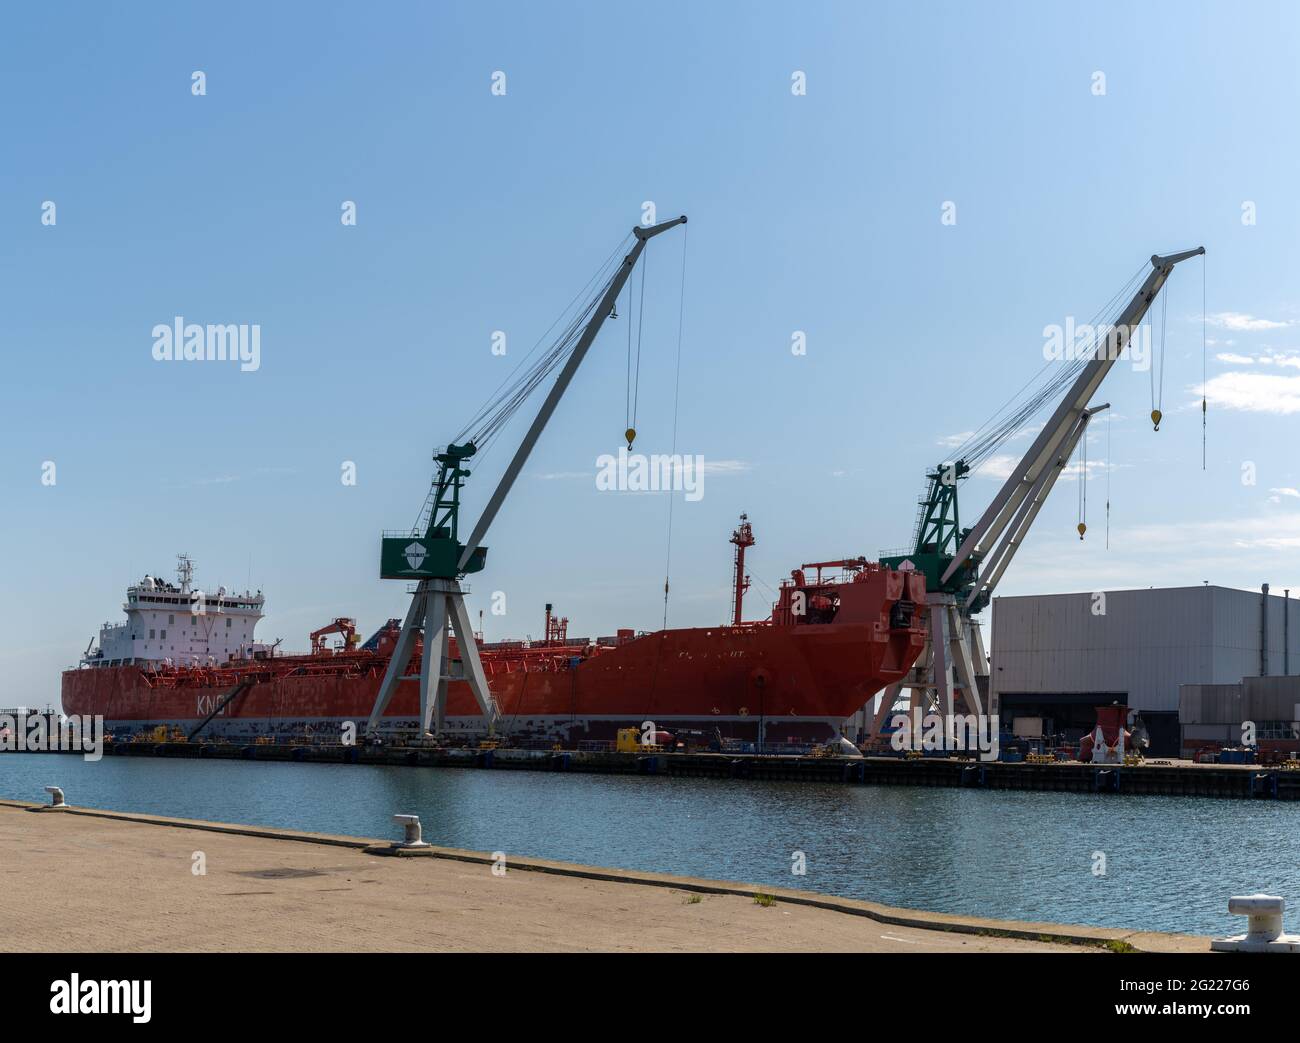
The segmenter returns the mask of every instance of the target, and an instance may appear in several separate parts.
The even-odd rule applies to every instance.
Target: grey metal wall
[[[1211,728],[1217,725],[1239,726],[1243,721],[1266,722],[1290,722],[1300,720],[1300,676],[1247,677],[1237,685],[1185,685],[1180,690],[1180,719],[1186,736],[1189,729]],[[1193,731],[1191,737],[1202,738],[1200,734]]]
[[[1143,711],[1178,711],[1180,684],[1232,684],[1260,672],[1260,593],[1213,586],[1105,591],[1105,614],[1093,614],[1094,594],[1084,593],[994,598],[992,609],[992,681],[998,692],[1061,693],[1128,692],[1128,705]],[[1280,674],[1283,668],[1283,597],[1269,593],[1269,672]],[[1300,599],[1290,603],[1290,672],[1300,674]]]

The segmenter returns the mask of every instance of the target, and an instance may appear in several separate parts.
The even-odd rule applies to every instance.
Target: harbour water
[[[1235,932],[1243,925],[1226,911],[1228,895],[1264,891],[1288,898],[1287,928],[1300,925],[1300,808],[1290,803],[896,786],[883,787],[445,769],[120,758],[89,763],[74,755],[0,754],[0,797],[42,801],[44,784],[60,784],[73,805],[371,837],[396,838],[392,813],[419,813],[427,841],[448,846],[813,890],[902,906],[1001,918],[1212,934]]]

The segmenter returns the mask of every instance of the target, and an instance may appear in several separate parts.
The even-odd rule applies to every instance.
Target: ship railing
[[[406,594],[414,594],[418,592],[419,583],[406,583]],[[460,588],[461,594],[468,594],[472,593],[472,588],[468,585],[462,582]]]
[[[614,752],[617,744],[612,740],[594,740],[586,739],[578,741],[577,748],[578,752]]]

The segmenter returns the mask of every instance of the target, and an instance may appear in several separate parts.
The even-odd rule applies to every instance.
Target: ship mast
[[[729,542],[736,546],[734,566],[734,599],[733,626],[741,626],[743,597],[749,588],[751,581],[745,571],[744,562],[746,549],[754,545],[756,541],[747,514],[740,514],[740,523],[733,533]]]

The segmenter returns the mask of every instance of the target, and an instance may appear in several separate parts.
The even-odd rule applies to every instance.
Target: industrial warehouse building
[[[1179,685],[1241,685],[1242,678],[1300,673],[1300,623],[1285,596],[1207,585],[1194,587],[1130,590],[993,598],[990,682],[994,706],[1005,724],[1020,716],[1045,718],[1045,729],[1074,739],[1093,726],[1096,706],[1119,702],[1139,711],[1150,733],[1152,755],[1180,755]]]
[[[1192,758],[1200,748],[1213,750],[1240,745],[1243,741],[1243,722],[1252,722],[1255,742],[1261,752],[1271,749],[1293,752],[1300,748],[1300,676],[1246,676],[1239,684],[1215,685],[1183,685],[1180,690],[1181,755]]]

